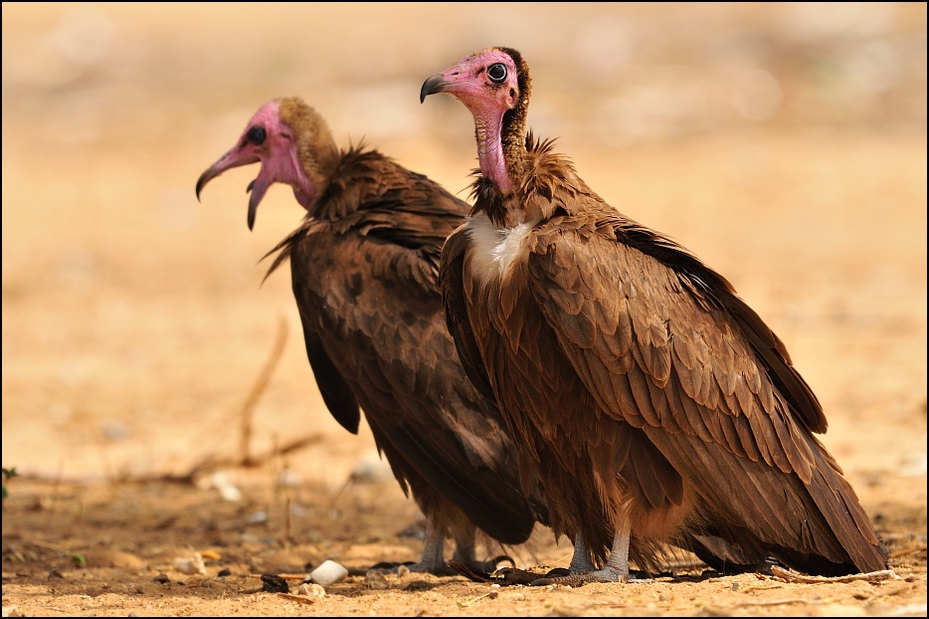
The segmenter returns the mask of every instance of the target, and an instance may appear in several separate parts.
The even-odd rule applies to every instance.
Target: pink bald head
[[[529,94],[529,78],[520,54],[511,48],[493,47],[467,56],[451,67],[427,79],[422,86],[420,95],[421,103],[427,95],[444,92],[453,95],[469,109],[474,117],[479,159],[482,175],[496,183],[506,193],[513,188],[504,154],[509,139],[518,148],[524,138],[524,126]],[[512,118],[507,114],[516,109]]]
[[[258,162],[262,164],[258,175],[246,189],[251,192],[248,211],[248,225],[252,230],[257,208],[271,184],[278,182],[290,185],[302,206],[309,209],[315,193],[315,188],[307,176],[300,161],[295,130],[282,120],[280,112],[282,100],[272,100],[262,106],[250,120],[235,146],[226,153],[199,177],[196,190],[197,198],[207,182],[229,169]]]
[[[517,81],[518,73],[517,66],[510,54],[500,48],[490,48],[465,57],[453,66],[438,74],[427,79],[421,90],[421,102],[427,95],[442,92],[451,94],[460,100],[476,116],[485,117],[496,114],[501,116],[506,111],[513,108],[518,103],[519,87]]]

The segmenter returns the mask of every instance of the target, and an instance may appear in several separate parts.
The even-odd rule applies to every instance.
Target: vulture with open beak
[[[729,282],[675,242],[619,213],[586,185],[567,158],[526,132],[531,80],[527,64],[516,50],[498,47],[475,53],[424,82],[419,98],[442,92],[453,95],[471,111],[475,122],[479,166],[473,186],[474,205],[470,217],[444,244],[439,275],[448,323],[466,370],[481,392],[497,401],[517,450],[520,468],[527,480],[539,478],[553,530],[577,535],[571,580],[615,581],[628,579],[630,559],[646,566],[659,560],[654,551],[666,542],[693,549],[701,558],[726,555],[706,551],[716,544],[747,565],[770,555],[789,567],[813,574],[836,575],[887,568],[886,551],[840,467],[814,435],[826,431],[826,418],[814,393],[794,367],[784,345],[758,315],[739,298]]]
[[[469,206],[423,175],[409,171],[381,153],[361,145],[340,151],[320,114],[297,97],[269,101],[258,110],[234,146],[200,176],[196,188],[198,198],[206,183],[230,168],[260,162],[262,168],[249,187],[248,226],[253,227],[256,210],[269,185],[277,182],[290,185],[298,202],[308,211],[301,225],[268,254],[279,252],[268,273],[290,258],[293,291],[301,319],[308,358],[324,401],[333,417],[347,430],[357,434],[362,410],[376,442],[405,493],[411,494],[427,518],[427,533],[421,561],[410,569],[438,573],[450,573],[443,559],[443,540],[449,536],[456,542],[455,561],[486,571],[487,565],[475,559],[476,528],[505,545],[525,542],[545,508],[528,500],[521,490],[514,449],[495,403],[478,392],[464,373],[446,324],[437,278],[441,246],[448,235],[464,221]]]

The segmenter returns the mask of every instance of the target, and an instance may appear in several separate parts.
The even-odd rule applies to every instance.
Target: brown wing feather
[[[771,333],[754,313],[733,314],[728,310],[740,304],[727,288],[713,287],[713,274],[681,251],[691,272],[683,273],[673,268],[676,260],[660,260],[629,241],[629,229],[640,235],[642,229],[611,210],[599,209],[599,218],[558,216],[537,229],[528,263],[527,284],[541,312],[574,370],[603,412],[642,430],[666,460],[697,489],[708,521],[723,520],[749,530],[765,543],[821,556],[838,565],[851,561],[861,569],[882,569],[884,562],[876,537],[853,492],[804,423],[817,417],[797,410],[778,388],[786,372],[772,370],[772,355],[779,354],[779,346],[758,347],[759,333]],[[661,255],[673,255],[671,241],[662,241]],[[789,359],[783,354],[774,360],[785,365]]]
[[[455,347],[446,327],[437,280],[440,251],[445,238],[462,222],[469,207],[424,177],[410,172],[374,152],[353,150],[344,155],[336,177],[326,188],[318,206],[302,226],[275,248],[280,252],[271,269],[290,258],[294,292],[304,329],[308,355],[327,406],[339,422],[350,430],[357,429],[359,405],[404,491],[411,490],[426,514],[442,520],[453,503],[491,536],[505,543],[523,543],[538,519],[544,519],[544,507],[530,504],[520,487],[513,448],[494,403],[478,393],[462,370]]]

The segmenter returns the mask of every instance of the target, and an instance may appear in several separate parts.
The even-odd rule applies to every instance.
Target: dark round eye
[[[259,126],[253,126],[248,132],[246,136],[247,140],[254,145],[261,145],[265,141],[266,137],[266,132],[264,128]]]
[[[505,79],[507,75],[507,70],[505,65],[501,63],[496,63],[487,68],[487,74],[491,81],[499,83]]]

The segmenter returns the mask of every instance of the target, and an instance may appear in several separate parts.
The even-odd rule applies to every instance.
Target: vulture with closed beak
[[[252,229],[258,204],[272,183],[290,184],[299,203],[308,211],[302,224],[269,253],[279,252],[268,274],[289,257],[293,290],[302,324],[307,354],[321,395],[332,416],[347,430],[357,434],[362,410],[377,444],[405,493],[411,494],[428,520],[422,560],[410,569],[449,574],[442,554],[446,536],[456,541],[454,560],[483,570],[487,565],[475,559],[476,528],[504,544],[520,544],[527,539],[545,507],[531,502],[521,490],[513,444],[503,430],[503,420],[492,400],[482,396],[465,375],[446,325],[437,278],[441,246],[448,235],[464,221],[469,206],[426,177],[410,171],[379,152],[361,145],[340,151],[321,115],[299,98],[281,98],[266,103],[255,114],[233,148],[201,175],[195,188],[198,198],[206,183],[230,168],[260,162],[260,171],[249,187],[248,226]]]
[[[526,479],[539,478],[553,530],[577,535],[572,580],[614,581],[628,579],[630,558],[641,565],[656,562],[655,549],[668,542],[692,549],[704,559],[716,543],[747,565],[770,555],[789,567],[813,574],[832,575],[886,569],[886,550],[837,463],[814,434],[826,431],[826,418],[815,395],[793,365],[784,344],[722,277],[677,243],[619,213],[586,185],[567,157],[553,151],[552,141],[538,141],[526,130],[531,75],[518,51],[498,46],[475,53],[424,82],[419,99],[440,92],[453,95],[471,111],[475,122],[479,166],[473,186],[474,205],[468,221],[445,242],[440,265],[440,280],[449,326],[468,374],[486,397],[496,399],[516,446],[520,468]]]

